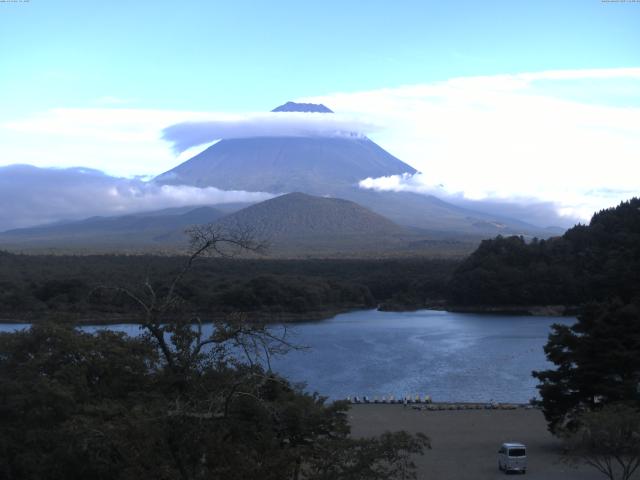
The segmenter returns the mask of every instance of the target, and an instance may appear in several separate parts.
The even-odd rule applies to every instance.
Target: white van
[[[525,445],[518,443],[503,443],[498,453],[498,466],[499,470],[506,472],[512,471],[517,472],[526,473],[527,464],[526,449]]]

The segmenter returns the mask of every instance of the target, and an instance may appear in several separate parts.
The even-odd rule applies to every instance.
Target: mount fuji
[[[355,134],[334,136],[269,136],[223,139],[181,164],[155,178],[156,183],[167,185],[190,185],[200,187],[214,187],[225,190],[257,191],[278,194],[300,192],[316,196],[340,198],[353,201],[401,225],[431,232],[484,236],[494,235],[500,233],[548,236],[550,232],[517,219],[453,205],[434,196],[407,192],[383,192],[359,188],[359,182],[365,178],[417,173],[416,169],[400,160],[365,136]],[[310,112],[317,115],[333,115],[332,111],[324,105],[288,102],[272,112]]]

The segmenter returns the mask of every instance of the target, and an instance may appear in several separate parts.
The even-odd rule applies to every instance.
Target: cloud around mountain
[[[259,202],[274,196],[260,192],[224,191],[213,187],[201,188],[190,186],[157,185],[139,178],[129,179],[109,176],[98,170],[83,168],[40,168],[28,165],[10,165],[0,168],[0,204],[6,207],[0,210],[0,231],[65,220],[83,219],[90,216],[103,215],[119,215],[151,210],[182,206],[239,202]]]
[[[532,197],[504,196],[497,194],[488,195],[477,198],[470,198],[463,192],[454,192],[448,191],[443,184],[433,184],[424,173],[415,173],[363,179],[358,183],[361,189],[383,192],[409,192],[435,196],[452,204],[472,211],[477,210],[491,215],[514,218],[543,228],[552,226],[564,228],[568,228],[581,220],[573,215],[559,215],[560,206],[553,202],[540,200]]]
[[[204,150],[194,144],[205,145],[221,137],[230,138],[265,135],[334,135],[346,132],[365,134],[386,150],[429,176],[429,183],[444,184],[447,192],[464,192],[464,199],[492,198],[496,201],[530,199],[538,203],[554,204],[559,214],[587,221],[595,211],[614,205],[640,192],[640,68],[629,68],[559,71],[456,78],[422,84],[301,98],[297,101],[324,104],[341,113],[236,113],[123,108],[115,98],[101,101],[102,108],[62,108],[30,113],[0,122],[0,164],[21,163],[45,167],[69,167],[81,165],[118,176],[159,175]],[[170,147],[183,152],[177,157]]]
[[[540,72],[453,78],[421,84],[305,97],[296,100],[326,104],[341,112],[368,119],[384,127],[372,139],[401,159],[429,176],[429,183],[444,184],[448,192],[464,192],[466,198],[527,199],[556,204],[559,214],[587,221],[595,211],[615,205],[640,191],[640,67],[630,68],[544,71]]]
[[[223,139],[232,139],[258,137],[363,137],[367,134],[376,130],[376,126],[353,117],[332,114],[313,112],[280,112],[258,113],[234,116],[227,118],[183,122],[171,125],[163,129],[162,135],[163,139],[171,143],[174,152],[179,153],[192,147]]]

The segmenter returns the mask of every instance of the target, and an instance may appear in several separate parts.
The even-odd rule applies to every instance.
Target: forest
[[[346,414],[348,407],[346,401],[330,403],[321,395],[308,393],[271,371],[269,358],[298,348],[260,322],[249,322],[240,314],[213,320],[212,334],[204,335],[201,322],[195,321],[179,287],[200,256],[226,242],[240,244],[244,250],[254,249],[253,242],[211,234],[197,239],[199,243],[177,272],[162,285],[144,279],[142,291],[122,286],[115,289],[135,303],[135,318],[140,324],[143,335],[132,337],[106,330],[91,334],[75,328],[70,322],[40,322],[27,329],[0,335],[0,478],[13,479],[199,479],[313,479],[317,480],[417,479],[413,457],[431,447],[429,438],[422,433],[388,432],[376,437],[352,438]]]
[[[588,225],[576,225],[560,237],[528,240],[519,236],[499,237],[483,241],[475,252],[464,260],[419,258],[365,259],[272,259],[267,256],[244,258],[201,258],[180,285],[180,293],[194,313],[214,315],[238,311],[279,321],[323,318],[342,311],[377,307],[389,310],[401,310],[425,307],[561,305],[574,306],[615,296],[626,302],[638,295],[640,280],[640,199],[634,198],[616,207],[596,213]],[[164,285],[184,263],[184,256],[132,255],[25,255],[0,252],[0,319],[32,321],[63,315],[81,322],[98,323],[127,320],[136,305],[114,287],[136,288],[145,283]]]
[[[214,315],[240,311],[269,320],[294,320],[326,317],[341,311],[376,307],[402,309],[441,304],[446,295],[447,280],[457,264],[455,260],[418,258],[374,260],[370,259],[282,260],[265,258],[202,258],[198,260],[180,285],[180,295],[194,314]],[[86,323],[103,323],[128,321],[136,306],[131,299],[114,289],[120,287],[134,289],[148,281],[155,286],[165,285],[182,267],[186,258],[179,256],[92,255],[86,256],[23,255],[1,252],[0,257],[0,317],[6,321],[38,321],[62,316]]]
[[[483,241],[475,252],[464,260],[431,258],[347,259],[273,259],[266,255],[247,258],[200,258],[180,285],[180,295],[194,314],[211,316],[241,311],[261,319],[280,321],[323,318],[342,311],[377,307],[388,310],[465,306],[476,307],[554,305],[578,307],[586,302],[603,300],[613,297],[628,301],[638,295],[640,282],[640,199],[634,198],[614,208],[596,213],[588,225],[576,225],[562,236],[548,239],[526,239],[520,236],[498,237]],[[183,266],[184,256],[132,255],[28,255],[0,252],[0,317],[5,321],[36,321],[63,315],[83,323],[104,323],[128,321],[135,304],[114,287],[136,288],[145,283],[164,285]]]
[[[190,256],[32,256],[0,253],[0,304],[6,320],[34,322],[32,329],[0,335],[0,472],[4,478],[254,478],[365,479],[417,478],[413,458],[431,448],[428,437],[398,432],[358,440],[350,437],[345,402],[327,403],[323,397],[306,393],[264,367],[264,356],[283,354],[296,346],[272,335],[268,321],[301,320],[357,308],[407,309],[429,306],[566,304],[583,306],[575,326],[554,325],[544,352],[557,369],[533,372],[542,398],[540,404],[551,432],[576,439],[602,407],[629,408],[635,423],[639,399],[640,297],[640,200],[634,199],[595,215],[589,225],[577,225],[561,237],[543,240],[516,237],[488,239],[465,261],[437,259],[287,260],[263,258],[206,258],[200,254],[221,240],[207,240]],[[144,335],[133,337],[107,331],[92,336],[72,327],[79,321],[90,323],[129,321],[140,323]],[[203,335],[199,318],[215,323],[211,337]],[[263,322],[246,321],[252,315]]]
[[[467,258],[456,268],[448,285],[448,302],[454,305],[570,305],[577,306],[590,301],[601,301],[614,296],[627,302],[640,292],[640,199],[634,198],[614,208],[601,211],[595,214],[588,225],[577,225],[569,230],[562,236],[544,240],[535,239],[528,241],[521,237],[500,237],[483,241],[476,251]]]

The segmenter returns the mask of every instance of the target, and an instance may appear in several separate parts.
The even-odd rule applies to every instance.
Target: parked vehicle
[[[505,472],[517,472],[526,473],[527,466],[526,445],[519,443],[503,443],[498,452],[498,469]]]

